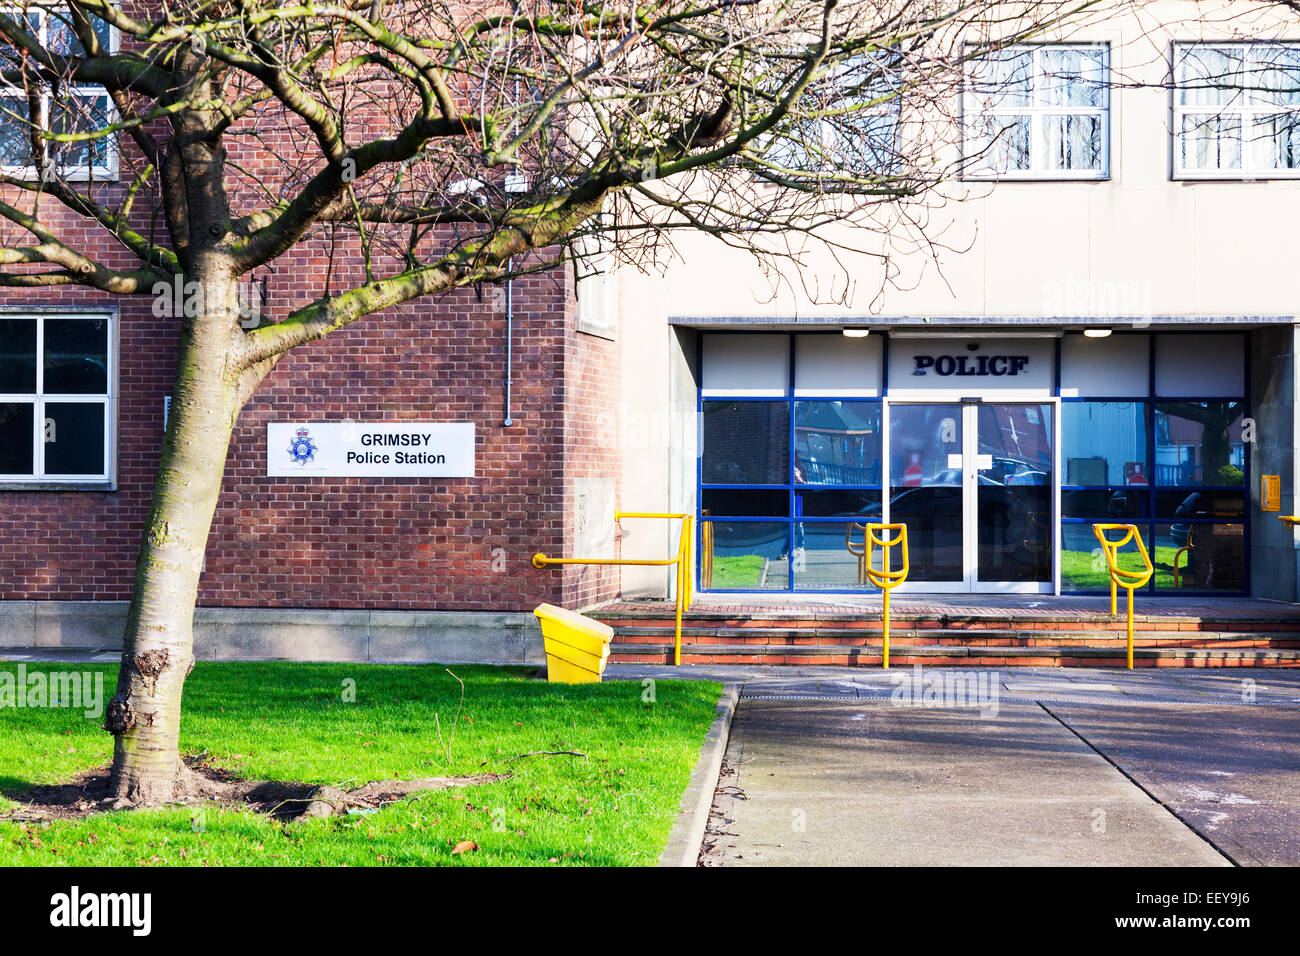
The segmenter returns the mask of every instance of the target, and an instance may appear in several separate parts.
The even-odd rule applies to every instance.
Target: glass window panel
[[[702,481],[707,484],[787,484],[789,479],[789,411],[787,402],[706,402],[703,407],[702,448]]]
[[[981,110],[1012,108],[1032,105],[1032,50],[1025,48],[1010,48],[992,53],[975,61],[971,66],[969,91],[976,107]]]
[[[1156,525],[1152,558],[1156,571],[1154,582],[1157,590],[1179,589],[1218,591],[1243,591],[1245,586],[1245,542],[1244,525],[1238,524],[1173,523]]]
[[[1065,466],[1064,485],[1102,486],[1142,485],[1147,482],[1146,402],[1080,402],[1068,401],[1061,404],[1062,426],[1062,458]]]
[[[852,485],[879,485],[881,478],[881,404],[877,402],[833,402],[799,401],[795,403],[795,482],[803,484]]]
[[[1245,492],[1191,491],[1185,490],[1156,492],[1156,517],[1166,519],[1242,519],[1245,513]]]
[[[1179,48],[1177,61],[1178,99],[1181,106],[1220,106],[1240,103],[1244,64],[1244,53],[1241,48],[1200,45],[1187,45]]]
[[[835,522],[796,522],[794,526],[795,541],[794,582],[795,590],[818,589],[852,591],[856,590],[869,591],[876,590],[865,576],[859,553],[863,550],[864,528],[862,524],[847,524]]]
[[[809,517],[837,517],[862,516],[873,521],[880,521],[882,494],[878,491],[821,491],[799,493],[802,505],[802,515]]]
[[[700,562],[701,587],[717,589],[788,590],[790,526],[789,522],[739,522],[709,521]]]
[[[710,516],[735,517],[789,517],[789,492],[782,490],[753,490],[707,489],[701,491],[701,509]]]
[[[15,45],[0,36],[0,69],[17,68],[21,66],[23,59],[23,55]],[[20,22],[24,19],[26,20],[25,27],[32,36],[39,39],[39,14],[33,10],[21,16],[17,10],[8,9],[3,11],[13,20]]]
[[[108,98],[104,95],[81,95],[67,96],[51,104],[51,131],[58,134],[90,133],[105,128],[108,124]],[[86,167],[104,167],[108,165],[108,137],[90,139],[67,142],[50,142],[48,147],[51,155],[58,163],[67,168]]]
[[[1031,167],[1030,155],[1031,121],[1028,116],[1017,116],[1002,114],[978,115],[974,120],[969,140],[968,159],[972,166],[972,172],[977,175],[988,175],[1016,171],[1028,171]]]
[[[104,319],[49,319],[45,321],[44,344],[44,393],[49,394],[106,394],[108,390],[108,321]]]
[[[70,18],[66,11],[57,11],[48,16],[48,34],[47,45],[50,50],[62,56],[83,56],[84,47],[73,28]],[[109,24],[100,18],[92,16],[90,20],[92,29],[101,46],[106,49],[111,49],[111,30]]]
[[[1076,170],[1102,171],[1104,164],[1103,129],[1103,117],[1093,114],[1049,115],[1042,117],[1043,131],[1044,164],[1046,169],[1063,171]]]
[[[44,406],[47,422],[45,426],[45,474],[53,476],[66,475],[100,475],[105,472],[104,449],[105,405],[101,403],[72,403],[48,402]]]
[[[1055,106],[1101,107],[1106,104],[1105,50],[1101,48],[1067,47],[1043,47],[1039,52],[1038,100],[1042,105]]]
[[[1300,113],[1289,112],[1257,116],[1252,121],[1249,146],[1252,152],[1252,163],[1255,168],[1266,169],[1300,169]]]
[[[0,318],[0,393],[34,393],[36,389],[36,358],[37,324],[35,319]]]
[[[1242,437],[1241,402],[1163,402],[1155,405],[1155,447],[1154,476],[1156,485],[1209,486],[1233,487],[1244,485],[1245,447]]]
[[[1180,127],[1180,141],[1181,159],[1183,168],[1201,170],[1240,169],[1242,164],[1241,134],[1242,130],[1240,115],[1228,115],[1191,113],[1182,115]]]
[[[1097,521],[1129,521],[1148,517],[1150,492],[1131,487],[1077,491],[1063,490],[1061,494],[1062,508],[1062,517],[1089,519]]]
[[[1255,89],[1251,97],[1252,101],[1284,106],[1300,106],[1300,46],[1293,44],[1264,44],[1255,46],[1252,50],[1254,65],[1251,85]]]
[[[24,99],[4,95],[0,100],[0,165],[14,167],[24,167],[32,165],[30,130],[26,124],[29,114],[28,104]]]
[[[1062,523],[1062,550],[1060,560],[1062,592],[1078,592],[1082,591],[1109,592],[1109,572],[1107,562],[1090,523]],[[1120,568],[1131,570],[1145,569],[1135,545],[1131,543],[1117,555]],[[1149,549],[1148,526],[1140,524],[1139,528]]]
[[[31,475],[34,471],[34,403],[28,402],[0,403],[0,475]]]

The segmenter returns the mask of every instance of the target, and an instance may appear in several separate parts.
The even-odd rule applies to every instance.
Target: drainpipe
[[[505,296],[507,352],[506,357],[504,414],[503,427],[509,427],[513,425],[512,414],[512,386],[513,354],[512,350],[513,332],[513,278],[508,278],[506,283]],[[512,259],[507,259],[506,267],[508,275],[512,265]]]

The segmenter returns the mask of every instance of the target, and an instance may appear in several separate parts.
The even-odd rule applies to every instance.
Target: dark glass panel
[[[705,402],[703,407],[702,444],[702,481],[706,484],[785,484],[789,481],[788,404],[784,402],[723,402]]]

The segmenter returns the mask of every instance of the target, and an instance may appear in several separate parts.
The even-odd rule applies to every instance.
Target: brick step
[[[909,666],[916,663],[932,666],[1076,666],[1125,667],[1126,661],[1123,647],[1060,645],[1050,647],[921,645],[895,646],[891,639],[891,666]],[[881,665],[880,647],[745,645],[682,643],[682,663],[697,664],[818,665]],[[1134,666],[1154,667],[1300,667],[1300,649],[1135,647]],[[618,663],[671,664],[672,644],[616,645],[611,648],[610,661]]]
[[[974,632],[948,629],[918,629],[891,625],[891,644],[909,644],[970,646],[1002,645],[1009,646],[1059,646],[1063,644],[1106,647],[1127,642],[1124,630],[1089,632],[1027,631],[982,629]],[[811,630],[683,627],[683,639],[698,639],[694,643],[741,645],[864,647],[879,646],[883,638],[881,630],[829,628]],[[1176,632],[1135,630],[1135,646],[1275,648],[1279,649],[1300,648],[1300,635],[1289,632]],[[615,631],[614,645],[625,646],[663,643],[671,634],[660,627],[619,627]]]
[[[971,631],[1062,631],[1067,632],[1125,630],[1124,616],[1097,615],[1062,617],[1039,617],[1019,619],[1006,617],[952,618],[913,614],[891,614],[891,627],[897,629]],[[715,631],[719,630],[878,631],[883,627],[880,614],[815,618],[757,617],[753,618],[707,617],[693,614],[682,621],[684,629]],[[1239,633],[1284,632],[1300,638],[1300,622],[1274,619],[1202,618],[1149,615],[1134,615],[1135,628],[1142,631]],[[589,616],[619,630],[672,629],[676,623],[672,616],[642,617],[608,616],[586,611]]]

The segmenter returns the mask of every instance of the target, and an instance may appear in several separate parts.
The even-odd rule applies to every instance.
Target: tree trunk
[[[182,771],[178,743],[184,682],[193,666],[192,623],[206,543],[217,502],[238,402],[227,372],[236,319],[236,282],[228,264],[216,256],[195,278],[199,294],[193,318],[186,318],[167,428],[148,521],[141,546],[127,623],[117,692],[108,707],[104,726],[116,736],[109,794],[120,805],[156,804],[173,799]]]

